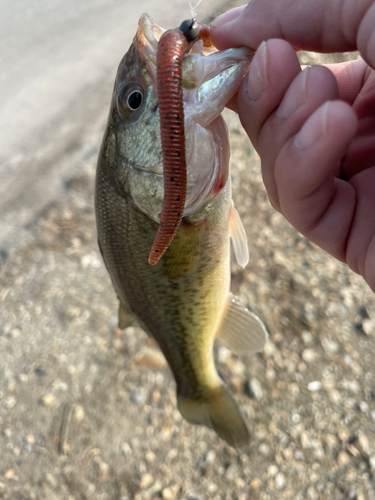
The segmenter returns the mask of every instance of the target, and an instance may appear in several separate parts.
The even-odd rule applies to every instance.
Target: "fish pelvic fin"
[[[183,417],[192,424],[203,425],[213,429],[216,433],[230,445],[236,448],[241,447],[247,444],[250,438],[250,433],[247,425],[234,398],[223,382],[219,387],[209,392],[206,397],[196,400],[178,396],[178,407]]]
[[[249,253],[247,240],[246,233],[241,220],[240,216],[238,212],[235,208],[232,201],[229,213],[229,232],[235,256],[238,264],[243,268],[245,268],[249,261]]]
[[[236,354],[240,354],[252,355],[262,350],[268,339],[268,333],[266,327],[260,318],[243,306],[237,297],[229,292],[227,310],[220,328],[216,336],[223,341],[229,349],[233,350]]]

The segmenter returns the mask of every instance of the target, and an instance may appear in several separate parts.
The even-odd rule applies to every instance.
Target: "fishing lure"
[[[164,196],[159,228],[158,228],[148,260],[149,264],[155,265],[169,246],[175,235],[182,220],[186,197],[187,170],[186,163],[185,137],[182,80],[182,58],[194,42],[202,40],[205,47],[212,46],[209,27],[193,19],[184,21],[179,28],[167,31],[162,36],[159,41],[157,55],[157,92],[159,100],[159,108],[163,162],[164,188]]]

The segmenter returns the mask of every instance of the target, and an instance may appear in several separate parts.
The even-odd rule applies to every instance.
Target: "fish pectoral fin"
[[[135,324],[135,321],[131,315],[126,308],[121,302],[119,302],[118,321],[118,326],[121,330],[125,329],[130,326]]]
[[[230,207],[229,218],[229,231],[232,243],[235,256],[238,264],[244,269],[248,263],[249,259],[249,255],[247,239],[246,235],[240,216],[238,212],[235,208],[232,201],[232,206]]]
[[[260,318],[243,306],[236,296],[229,292],[227,310],[220,329],[217,335],[229,348],[238,354],[254,354],[262,350],[268,338],[268,333],[266,327]]]
[[[247,424],[244,419],[234,398],[223,382],[218,388],[209,392],[206,397],[196,400],[185,398],[178,396],[178,406],[182,416],[192,424],[203,425],[213,429],[216,433],[230,445],[234,447],[240,447],[246,445],[250,438],[250,434]]]

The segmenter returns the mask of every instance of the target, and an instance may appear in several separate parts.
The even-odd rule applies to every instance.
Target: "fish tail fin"
[[[229,444],[234,447],[240,447],[246,445],[250,438],[250,435],[248,427],[234,398],[226,386],[223,384],[216,389],[208,393],[206,397],[196,400],[178,396],[178,403],[179,409],[183,417],[191,423],[206,426],[213,429],[217,434]]]

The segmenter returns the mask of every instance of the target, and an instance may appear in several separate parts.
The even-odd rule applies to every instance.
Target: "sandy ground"
[[[233,390],[250,424],[253,438],[246,448],[234,451],[207,429],[189,426],[177,412],[174,382],[160,352],[136,325],[122,331],[116,329],[117,301],[97,248],[93,204],[93,188],[96,158],[104,123],[99,124],[91,146],[79,163],[80,174],[66,182],[64,196],[44,209],[26,229],[32,235],[27,246],[3,255],[0,279],[0,498],[20,500],[145,500],[149,499],[216,500],[286,500],[373,500],[375,496],[375,299],[363,280],[303,238],[270,206],[261,179],[259,160],[233,113],[225,112],[231,136],[234,201],[243,219],[249,242],[251,262],[244,271],[233,265],[233,292],[267,323],[271,338],[264,351],[251,359],[239,359],[222,346],[218,346],[218,370]],[[303,54],[304,62],[316,61],[312,55]]]

